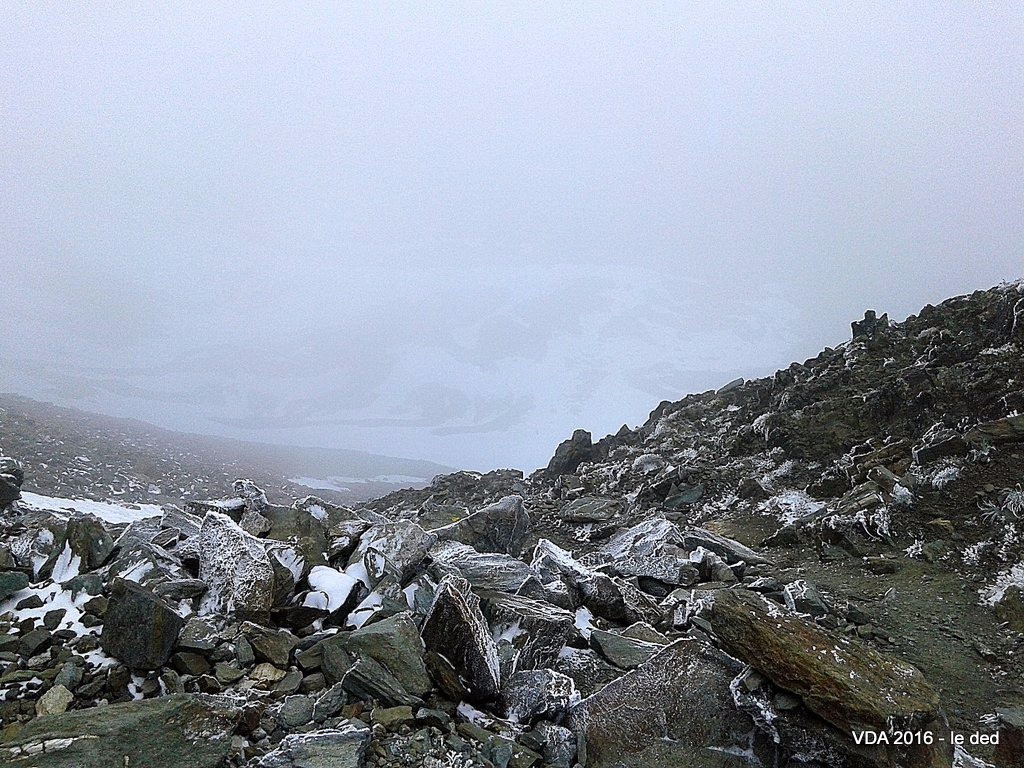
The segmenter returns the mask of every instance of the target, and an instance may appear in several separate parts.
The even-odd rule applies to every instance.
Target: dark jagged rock
[[[167,662],[185,624],[184,620],[169,603],[142,586],[122,579],[115,579],[111,586],[100,642],[104,650],[133,669],[144,670],[156,669]]]
[[[421,632],[426,649],[449,660],[466,682],[468,689],[476,699],[486,701],[496,698],[500,687],[500,663],[496,647],[488,626],[480,610],[480,601],[470,590],[468,582],[449,575],[438,586],[430,611],[424,621]]]
[[[584,462],[592,460],[595,455],[595,448],[592,441],[591,433],[585,430],[579,429],[574,431],[572,437],[558,445],[553,456],[545,470],[546,475],[553,478],[560,475],[573,473]]]
[[[19,462],[11,457],[0,457],[0,507],[4,506],[18,500],[24,479],[24,472]]]
[[[39,569],[39,577],[50,577],[57,562],[63,556],[67,561],[78,557],[79,567],[82,571],[94,570],[102,566],[112,553],[114,548],[114,540],[98,518],[88,515],[75,514],[69,519],[49,558]]]

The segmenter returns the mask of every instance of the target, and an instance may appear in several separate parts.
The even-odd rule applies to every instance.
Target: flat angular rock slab
[[[221,698],[179,694],[154,699],[103,706],[37,718],[26,723],[7,727],[0,736],[0,764],[14,768],[120,768],[125,765],[167,768],[219,768],[227,756],[239,711],[234,702]]]
[[[609,662],[623,669],[632,669],[641,665],[661,649],[660,645],[624,636],[620,634],[596,629],[591,632],[590,642]]]
[[[697,568],[690,560],[673,555],[665,554],[646,557],[627,557],[614,561],[614,568],[620,575],[644,577],[651,578],[675,586],[691,586],[699,581],[700,574]]]
[[[440,541],[457,541],[468,545],[481,552],[492,552],[515,556],[519,554],[525,543],[531,520],[524,507],[523,498],[517,495],[509,495],[457,522],[435,530]]]
[[[562,519],[566,522],[578,523],[603,522],[610,520],[621,510],[622,504],[619,500],[593,497],[584,497],[575,500],[566,505],[561,512]]]
[[[732,564],[742,561],[749,564],[771,564],[771,560],[739,542],[702,528],[689,528],[682,532],[682,546],[687,549],[692,550],[702,547],[722,557],[727,563]]]
[[[733,708],[730,685],[741,666],[709,645],[696,640],[682,639],[667,646],[641,666],[608,684],[570,709],[568,725],[583,739],[579,762],[589,768],[659,768],[663,766],[685,766],[689,768],[738,768],[751,765],[737,755],[750,748],[751,718]]]
[[[614,559],[627,558],[646,558],[661,553],[666,544],[676,544],[680,542],[679,530],[675,524],[662,517],[653,517],[616,533],[602,548],[602,552]]]
[[[274,751],[264,756],[257,764],[257,768],[356,768],[363,768],[365,754],[371,739],[370,729],[347,721],[338,728],[286,736]]]
[[[467,580],[474,588],[510,592],[515,592],[521,589],[531,578],[539,582],[538,574],[526,564],[508,555],[490,552],[481,553],[467,545],[452,541],[445,541],[434,546],[430,552],[435,575],[442,577],[454,573]]]
[[[939,697],[916,668],[898,659],[884,655],[861,643],[825,630],[754,593],[743,590],[719,590],[710,612],[711,626],[722,648],[730,654],[749,663],[778,686],[800,696],[809,709],[845,733],[862,729],[920,729],[939,718]]]
[[[186,622],[169,603],[146,588],[132,582],[117,578],[112,584],[101,636],[100,643],[105,651],[131,668],[137,670],[154,670],[167,662]]]
[[[1024,441],[1024,415],[1005,417],[997,420],[980,424],[967,432],[964,438],[967,442],[977,444],[984,443],[999,444]]]
[[[492,700],[498,695],[500,684],[500,664],[497,649],[489,628],[480,610],[480,601],[470,590],[469,585],[465,580],[449,576],[444,579],[436,590],[434,601],[421,629],[421,634],[427,650],[445,657],[458,671],[470,692],[479,700]]]

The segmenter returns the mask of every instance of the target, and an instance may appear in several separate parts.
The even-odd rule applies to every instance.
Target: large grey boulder
[[[686,766],[690,768],[739,768],[750,765],[740,755],[751,748],[752,720],[734,709],[730,684],[742,666],[711,646],[696,640],[682,639],[666,647],[635,670],[611,682],[570,709],[567,723],[581,739],[580,763],[590,768],[610,768],[627,764],[631,768],[660,768],[664,766]],[[766,757],[759,742],[755,756]]]
[[[124,766],[149,766],[163,768],[221,768],[227,757],[239,712],[234,702],[220,698],[179,694],[154,699],[102,706],[36,718],[7,728],[0,735],[0,764],[14,768],[120,768]]]
[[[459,521],[435,530],[440,541],[457,541],[468,545],[481,552],[490,552],[516,556],[523,548],[530,525],[530,519],[524,507],[523,497],[516,495],[509,495],[479,510]]]
[[[774,684],[799,696],[807,708],[845,734],[860,730],[941,730],[946,720],[939,709],[939,696],[916,667],[849,638],[829,631],[747,590],[719,590],[709,613],[712,628],[723,650],[753,666]],[[948,745],[937,744],[890,748],[889,759],[876,764],[896,766],[940,766],[949,764]]]
[[[56,542],[53,551],[39,570],[39,578],[49,578],[54,572],[54,568],[62,558],[67,562],[77,562],[77,570],[84,572],[97,569],[109,558],[114,549],[114,541],[99,518],[91,515],[75,513],[70,517],[62,534]],[[66,579],[66,575],[58,573],[57,577]]]
[[[410,613],[404,612],[362,627],[349,634],[345,643],[347,650],[361,656],[371,658],[382,666],[397,679],[405,691],[416,696],[423,696],[430,690],[432,684],[423,659],[426,650]]]
[[[695,550],[701,547],[720,556],[730,565],[742,561],[748,564],[770,564],[771,560],[739,542],[702,528],[693,527],[682,531],[682,544],[686,549]]]
[[[479,594],[483,613],[492,629],[492,635],[497,637],[496,643],[506,675],[519,670],[535,669],[553,664],[569,638],[576,632],[574,614],[544,602],[517,595],[481,590]],[[508,645],[508,653],[503,652]]]
[[[400,584],[410,578],[437,540],[435,533],[429,533],[414,522],[405,521],[375,524],[364,532],[356,549],[350,558],[346,572],[351,572],[352,566],[361,565],[370,584],[374,586],[389,577]]]
[[[495,590],[514,593],[522,589],[531,579],[539,583],[538,574],[526,564],[506,554],[487,552],[481,553],[467,545],[452,541],[444,541],[434,546],[429,553],[432,561],[431,573],[438,579],[450,574],[456,574],[467,580],[475,589]]]
[[[203,519],[199,533],[185,542],[185,555],[195,557],[199,563],[199,579],[209,586],[200,603],[199,613],[233,613],[244,619],[265,620],[273,604],[275,573],[264,545],[259,539],[247,533],[225,514],[209,511]]]
[[[29,586],[29,577],[24,573],[20,571],[5,571],[0,573],[0,601]]]
[[[184,620],[169,603],[141,585],[121,579],[115,579],[111,586],[100,640],[100,644],[105,651],[132,669],[139,670],[150,670],[158,668],[167,662],[185,624]]]

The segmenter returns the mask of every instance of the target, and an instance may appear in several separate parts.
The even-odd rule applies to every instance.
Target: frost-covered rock
[[[559,724],[569,708],[580,700],[580,696],[572,679],[562,674],[549,669],[541,670],[525,670],[513,674],[504,685],[501,694],[501,701],[508,719],[515,723],[530,725],[541,718]]]
[[[629,621],[630,611],[619,585],[609,576],[585,567],[573,558],[570,553],[546,539],[540,539],[535,547],[532,566],[540,575],[545,589],[554,581],[562,585],[567,592],[572,609],[584,606],[597,615],[616,621]]]
[[[555,662],[566,643],[575,633],[575,615],[545,602],[521,596],[491,591],[479,591],[482,610],[489,624],[502,661],[502,668],[506,675],[519,670],[526,670],[549,666]]]
[[[640,768],[675,765],[726,768],[742,765],[732,753],[737,744],[750,745],[752,727],[751,718],[734,710],[729,685],[742,666],[701,641],[682,639],[664,648],[637,669],[609,683],[571,708],[568,724],[582,739],[579,761],[589,768],[612,768],[623,763]],[[765,758],[771,757],[762,737],[758,737],[752,757]],[[775,762],[767,759],[762,764],[771,765]]]
[[[514,593],[522,589],[531,579],[539,583],[538,574],[523,562],[507,555],[491,552],[481,553],[467,545],[452,541],[444,541],[434,546],[429,553],[433,564],[432,573],[439,578],[454,573],[466,579],[474,588],[496,590]]]
[[[265,755],[257,764],[257,768],[322,768],[327,765],[333,768],[362,768],[371,737],[370,729],[355,721],[346,721],[336,728],[286,736],[275,750]]]
[[[100,520],[92,515],[75,514],[70,517],[49,558],[39,569],[39,576],[43,578],[53,577],[56,581],[63,581],[82,572],[95,570],[104,563],[114,550],[114,541]]]
[[[429,533],[415,523],[406,521],[373,525],[363,533],[358,546],[350,559],[346,572],[360,575],[365,578],[368,586],[374,587],[388,575],[401,584],[409,578],[437,540],[435,533]]]
[[[518,495],[509,495],[454,523],[434,530],[441,541],[457,541],[468,545],[481,552],[501,553],[516,556],[522,550],[530,525],[530,519],[524,507],[523,497]]]
[[[646,558],[661,553],[666,544],[677,544],[681,541],[678,528],[671,522],[661,517],[652,517],[629,528],[619,531],[601,548],[612,559],[629,558]]]
[[[199,533],[187,541],[189,554],[193,553],[199,563],[199,578],[210,587],[201,600],[199,610],[203,613],[233,613],[242,618],[250,618],[258,621],[270,612],[274,594],[274,569],[262,542],[242,529],[226,515],[210,511],[204,518]]]
[[[770,564],[771,560],[739,542],[702,528],[691,527],[684,530],[681,535],[682,546],[691,550],[701,547],[720,556],[729,564],[744,562],[750,564]]]

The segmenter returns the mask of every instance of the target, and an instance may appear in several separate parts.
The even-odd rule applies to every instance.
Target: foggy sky
[[[558,10],[531,5],[323,4],[302,5],[132,4],[130,8],[6,3],[0,9],[0,275],[0,389],[186,429],[267,441],[355,448],[476,468],[541,465],[575,426],[603,433],[643,421],[658,401],[768,372],[842,341],[867,306],[901,318],[927,303],[1023,276],[1024,263],[1024,13],[1018,3],[868,4],[825,10],[818,4],[586,4]]]

